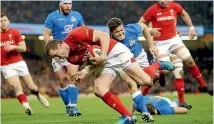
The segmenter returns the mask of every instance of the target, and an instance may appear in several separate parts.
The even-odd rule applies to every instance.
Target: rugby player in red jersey
[[[21,78],[23,81],[29,90],[30,89],[32,93],[36,95],[38,99],[45,107],[49,107],[49,102],[39,93],[38,88],[34,83],[30,74],[28,70],[28,68],[25,62],[22,57],[20,52],[24,52],[26,51],[26,47],[24,39],[22,39],[20,32],[14,29],[9,27],[10,22],[8,18],[5,14],[1,14],[1,40],[0,44],[1,48],[1,58],[0,60],[1,64],[0,69],[4,77],[9,84],[14,88],[17,98],[21,104],[22,104],[25,109],[26,114],[31,115],[33,115],[33,112],[29,104],[25,94],[23,93],[22,86],[20,80]]]
[[[198,88],[206,90],[210,95],[213,95],[213,90],[208,92],[208,88],[200,72],[198,67],[194,61],[188,49],[183,42],[176,32],[177,16],[179,14],[184,21],[189,27],[189,36],[192,40],[195,37],[196,33],[193,24],[189,15],[182,7],[179,3],[173,2],[166,0],[160,0],[149,8],[146,11],[139,21],[139,22],[143,23],[150,22],[152,23],[152,28],[150,32],[154,37],[155,44],[158,49],[158,55],[157,57],[159,60],[170,61],[169,54],[168,55],[169,52],[176,55],[178,57],[177,61],[177,65],[174,66],[176,67],[173,72],[175,76],[175,86],[178,92],[179,100],[179,106],[188,108],[189,110],[191,107],[191,105],[187,105],[184,100],[184,81],[182,71],[183,71],[183,67],[182,63],[178,63],[180,58],[187,67],[188,67],[189,71],[192,75],[199,83],[200,87]],[[176,58],[175,60],[174,59],[176,65]]]
[[[160,63],[156,62],[151,65],[143,70],[140,67],[135,61],[132,54],[128,48],[124,45],[110,38],[109,34],[104,32],[92,29],[85,26],[81,26],[76,28],[70,32],[64,40],[65,41],[57,40],[52,40],[46,44],[45,48],[47,55],[53,58],[55,57],[67,59],[70,63],[78,65],[83,65],[84,62],[88,60],[88,48],[92,45],[97,45],[101,47],[101,55],[89,59],[94,64],[92,65],[103,66],[104,68],[99,76],[97,76],[94,82],[95,86],[95,94],[100,98],[108,105],[120,113],[122,117],[119,122],[126,120],[130,120],[130,121],[134,120],[132,114],[125,108],[117,97],[109,91],[110,86],[118,74],[123,71],[136,82],[140,85],[144,85],[151,86],[152,84],[152,79],[155,78],[155,73],[160,67]],[[142,118],[148,118],[144,121],[153,121],[152,117],[145,108],[145,104],[143,102],[143,97],[140,91],[135,91],[137,92],[132,92],[132,97],[136,104],[139,105],[142,110]],[[79,72],[73,76],[73,80],[82,80],[85,76],[87,71],[88,74],[87,66],[84,70]],[[136,83],[134,84],[137,88]]]

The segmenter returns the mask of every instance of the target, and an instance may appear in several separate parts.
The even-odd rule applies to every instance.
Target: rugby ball
[[[88,54],[89,58],[93,58],[101,55],[101,47],[96,45],[93,45],[89,47],[88,50]]]

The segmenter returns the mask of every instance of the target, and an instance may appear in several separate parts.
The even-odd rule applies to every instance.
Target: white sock
[[[76,104],[71,104],[71,107],[76,107]]]
[[[28,103],[29,102],[23,102],[22,104],[25,109],[31,108]]]
[[[71,103],[70,103],[65,106],[67,107],[71,106]]]
[[[138,91],[132,94],[132,99],[133,99],[137,96],[143,93],[140,92],[142,91]]]

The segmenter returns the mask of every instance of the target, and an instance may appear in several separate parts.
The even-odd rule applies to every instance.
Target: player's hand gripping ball
[[[88,51],[88,55],[89,59],[92,64],[97,66],[102,65],[104,64],[107,58],[108,57],[103,57],[101,54],[101,47],[96,45],[93,45],[89,47]]]

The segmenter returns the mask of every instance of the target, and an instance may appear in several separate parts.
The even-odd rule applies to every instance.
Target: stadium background
[[[27,64],[34,81],[36,85],[40,87],[40,91],[50,96],[57,96],[58,83],[54,77],[51,65],[51,60],[44,53],[43,49],[44,45],[44,41],[39,39],[40,34],[41,30],[38,29],[38,33],[33,31],[43,24],[48,14],[57,9],[59,5],[58,1],[11,1],[1,1],[1,11],[7,14],[12,24],[11,26],[16,28],[21,31],[26,42],[27,46],[27,52],[22,55],[27,63]],[[197,1],[191,2],[183,1],[179,1],[179,2],[189,14],[195,26],[200,26],[200,29],[197,28],[201,35],[195,40],[185,40],[184,42],[190,50],[194,59],[199,66],[202,74],[208,85],[213,86],[213,9],[213,1]],[[86,1],[82,2],[78,1],[73,1],[73,10],[79,11],[82,15],[84,19],[85,25],[90,26],[105,26],[107,20],[113,17],[121,17],[125,24],[137,22],[143,14],[148,7],[155,2],[143,1],[128,1],[124,2],[120,1]],[[159,93],[163,91],[175,91],[173,84],[174,79],[173,75],[169,73],[167,76],[167,82],[166,87],[162,88],[157,82],[155,85],[150,91],[150,93]],[[198,84],[188,71],[184,67],[185,73],[185,91],[188,92],[197,93]],[[15,97],[15,94],[12,88],[5,82],[3,78],[1,78],[1,98],[8,98]],[[118,80],[112,85],[112,90],[117,94],[127,92],[127,88],[125,84]],[[88,83],[80,84],[80,92],[86,94],[93,93],[93,82]],[[178,27],[185,25],[182,19],[178,18]],[[148,52],[147,46],[143,40],[142,43],[144,47]],[[181,31],[181,35],[186,35],[186,30]],[[121,87],[114,88],[119,82]],[[25,89],[25,93],[29,94],[29,91]],[[149,60],[151,60],[151,56],[149,53]],[[28,32],[35,32],[31,34]]]

